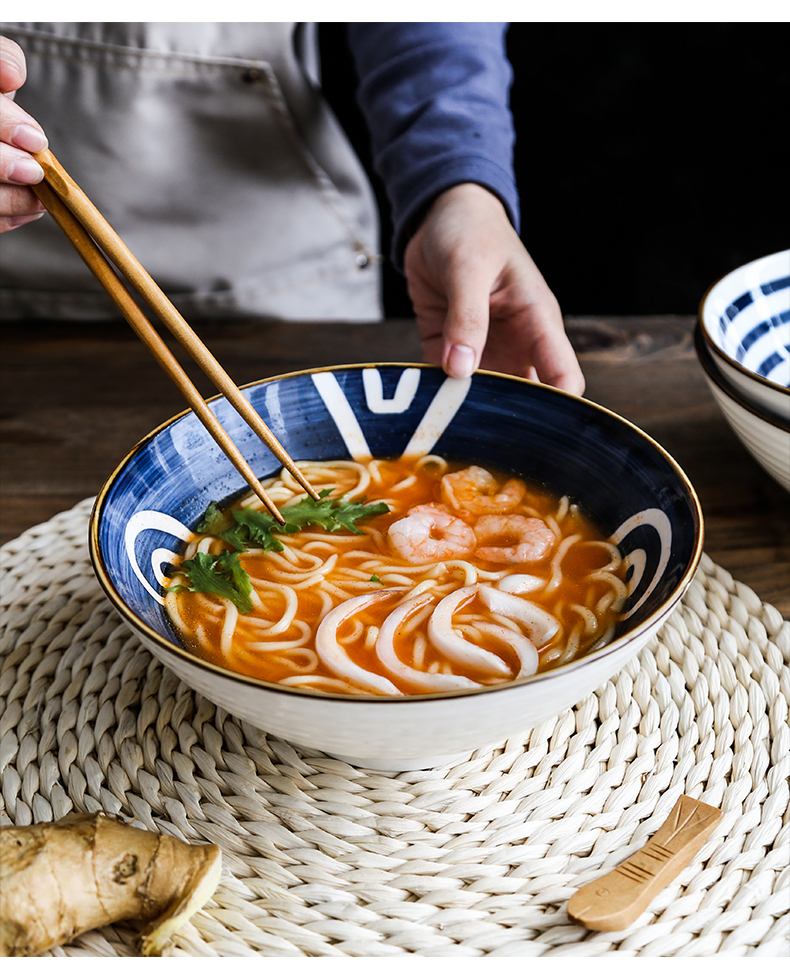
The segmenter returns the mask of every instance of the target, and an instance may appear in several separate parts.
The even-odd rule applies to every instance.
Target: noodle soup
[[[273,683],[334,693],[400,696],[478,688],[529,677],[599,648],[611,640],[626,594],[625,569],[617,547],[605,539],[567,497],[557,497],[502,472],[450,462],[433,455],[416,459],[299,463],[308,481],[340,511],[329,529],[308,522],[292,533],[271,532],[272,546],[253,538],[240,547],[236,534],[208,529],[186,547],[168,585],[164,606],[183,644],[199,657],[234,671]],[[195,564],[206,565],[221,562],[223,585],[241,575],[246,594],[243,599],[202,590]],[[303,502],[306,494],[285,470],[263,484],[284,514]],[[223,511],[224,523],[240,523],[264,507],[252,493]]]

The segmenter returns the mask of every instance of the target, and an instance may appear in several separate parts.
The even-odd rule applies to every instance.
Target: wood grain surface
[[[114,468],[144,435],[185,407],[178,393],[125,323],[3,323],[0,365],[0,544],[97,492]],[[761,469],[731,431],[709,391],[693,350],[693,316],[570,318],[566,323],[587,379],[586,397],[626,417],[659,442],[686,471],[702,503],[706,527],[705,550],[714,560],[790,619],[790,496]],[[238,321],[191,323],[237,384],[324,364],[421,360],[414,322],[393,321],[372,325]],[[214,389],[174,340],[162,335],[204,396],[214,395]]]

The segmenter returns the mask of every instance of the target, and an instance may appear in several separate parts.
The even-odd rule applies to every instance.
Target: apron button
[[[253,84],[261,80],[262,76],[262,73],[260,69],[253,67],[245,70],[241,76],[242,81],[248,84]]]

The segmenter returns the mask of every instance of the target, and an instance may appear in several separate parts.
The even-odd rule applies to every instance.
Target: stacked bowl
[[[706,293],[701,302],[695,338],[696,351],[713,395],[733,430],[758,463],[785,488],[790,490],[790,249],[755,260],[736,269],[717,281]]]

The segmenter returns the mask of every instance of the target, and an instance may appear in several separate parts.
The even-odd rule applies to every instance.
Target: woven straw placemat
[[[178,680],[142,647],[113,610],[94,579],[86,547],[90,499],[2,547],[2,675],[0,679],[1,822],[21,825],[60,817],[73,810],[104,810],[189,841],[216,841],[224,853],[223,875],[215,895],[173,939],[171,956],[583,956],[616,952],[632,956],[786,956],[790,943],[788,776],[790,772],[790,623],[706,557],[679,608],[640,657],[570,711],[497,748],[477,751],[461,764],[421,772],[369,772],[275,739],[217,708]],[[619,933],[591,933],[569,919],[565,904],[577,888],[616,866],[655,833],[681,793],[721,808],[722,820],[703,848],[632,926]],[[54,956],[132,956],[136,932],[132,924],[118,924],[83,936]]]

